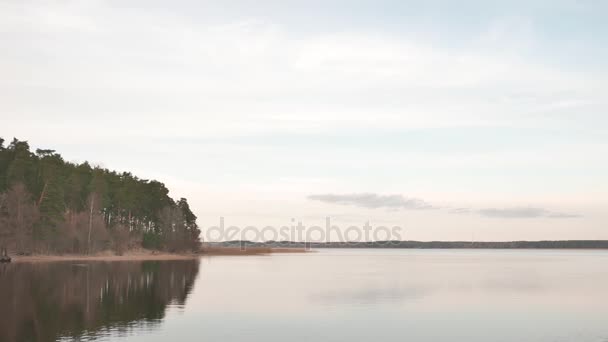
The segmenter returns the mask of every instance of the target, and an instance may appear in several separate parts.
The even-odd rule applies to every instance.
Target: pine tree
[[[15,139],[6,147],[0,137],[0,237],[4,242],[9,241],[13,249],[35,248],[45,252],[89,252],[113,246],[120,253],[131,244],[139,244],[145,247],[163,249],[174,251],[198,248],[200,231],[196,223],[196,217],[192,212],[186,199],[182,198],[176,202],[169,196],[169,191],[164,184],[158,181],[141,179],[127,172],[119,173],[98,167],[93,168],[87,163],[77,164],[66,162],[52,149],[39,149],[32,153],[27,142]]]

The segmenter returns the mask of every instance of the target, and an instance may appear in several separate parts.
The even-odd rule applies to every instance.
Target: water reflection
[[[167,306],[183,306],[194,285],[199,267],[198,260],[180,261],[110,262],[70,263],[58,262],[52,263],[12,264],[0,266],[0,341],[53,341],[64,338],[85,340],[105,335],[111,331],[113,335],[123,335],[134,329],[153,329],[159,325],[164,317]]]
[[[234,341],[272,342],[337,341],[447,341],[608,342],[608,251],[349,250],[323,250],[308,254],[281,254],[265,256],[224,256],[201,258],[201,271],[205,275],[195,282],[199,268],[198,261],[132,263],[58,264],[20,264],[0,266],[0,341],[80,341],[94,339],[99,342]]]
[[[311,295],[310,299],[312,303],[319,303],[326,306],[347,305],[354,303],[358,305],[380,305],[385,304],[400,305],[405,302],[410,300],[419,299],[430,293],[429,289],[422,287],[411,286],[409,287],[395,287],[387,288],[377,287],[379,288],[372,287],[352,290],[330,291],[323,292]]]

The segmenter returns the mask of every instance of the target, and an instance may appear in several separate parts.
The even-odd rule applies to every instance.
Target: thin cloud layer
[[[561,213],[551,213],[546,217],[555,218],[579,218],[583,216],[579,214]]]
[[[548,210],[543,208],[529,207],[515,207],[513,208],[490,208],[480,209],[478,212],[481,216],[493,218],[563,218],[576,218],[581,215],[564,213],[552,212]]]
[[[388,195],[382,195],[374,193],[354,193],[352,194],[316,194],[308,196],[308,199],[333,204],[346,205],[366,208],[371,209],[383,209],[396,210],[407,209],[411,210],[432,209],[440,209],[421,199],[413,198],[408,198],[398,194]],[[578,218],[582,215],[568,213],[554,212],[544,208],[531,207],[491,208],[484,208],[476,210],[469,208],[460,207],[449,209],[448,212],[452,214],[461,214],[476,213],[482,217],[495,218],[552,218],[559,219]]]
[[[534,218],[546,216],[548,214],[547,210],[541,208],[523,207],[518,207],[514,208],[490,208],[480,209],[478,212],[481,216],[497,218]]]
[[[434,207],[428,203],[420,199],[412,198],[408,198],[401,195],[381,195],[373,193],[356,193],[352,194],[318,194],[308,196],[308,199],[328,203],[354,206],[372,209],[376,209],[381,208],[394,210],[405,209],[415,210],[430,209],[434,209]]]
[[[454,208],[449,210],[450,213],[455,214],[467,214],[471,213],[471,209],[469,208],[459,207],[461,208]]]

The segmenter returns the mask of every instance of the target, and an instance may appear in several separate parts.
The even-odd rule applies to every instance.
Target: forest
[[[91,165],[87,162],[75,163],[65,161],[61,155],[50,149],[36,149],[33,153],[27,141],[14,139],[5,146],[5,140],[0,137],[0,250],[6,248],[9,252],[21,255],[36,253],[45,254],[88,254],[110,250],[120,254],[133,249],[144,248],[169,252],[196,251],[200,248],[200,231],[186,198],[172,199],[166,186],[160,181],[141,179],[128,172],[118,172]]]

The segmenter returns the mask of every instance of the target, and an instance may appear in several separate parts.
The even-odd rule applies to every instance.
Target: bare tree
[[[38,211],[37,207],[26,190],[24,184],[18,183],[12,187],[4,197],[3,201],[2,212],[5,238],[2,239],[6,244],[20,252],[33,248],[31,245],[33,228],[38,219]]]
[[[117,255],[123,255],[125,251],[129,249],[130,240],[129,227],[123,224],[120,224],[113,228],[112,236],[113,238],[113,249]]]
[[[0,251],[1,251],[8,247],[6,245],[9,238],[8,220],[6,216],[7,216],[6,209],[5,205],[6,205],[7,193],[0,193]]]
[[[93,220],[93,212],[95,204],[95,197],[96,197],[94,193],[93,192],[90,196],[89,203],[89,223],[88,227],[87,244],[87,254],[90,254],[91,232],[92,230]]]

